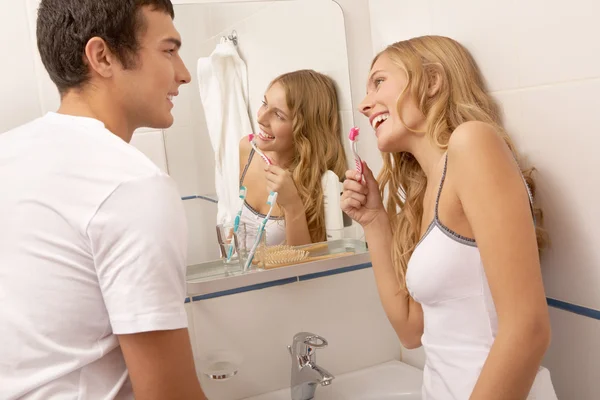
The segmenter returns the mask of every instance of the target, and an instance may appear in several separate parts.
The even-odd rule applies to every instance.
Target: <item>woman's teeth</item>
[[[388,119],[389,115],[389,113],[384,113],[386,114],[381,114],[374,118],[372,122],[372,127],[375,129],[377,129],[379,125]]]
[[[271,140],[275,139],[275,137],[267,134],[262,131],[259,131],[258,135],[261,139],[266,140]]]

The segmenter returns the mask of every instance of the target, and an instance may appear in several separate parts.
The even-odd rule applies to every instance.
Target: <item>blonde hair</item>
[[[408,81],[407,86],[399,96],[397,106],[399,115],[401,102],[404,95],[413,96],[416,100],[420,110],[426,117],[426,135],[439,148],[446,149],[452,132],[461,124],[468,121],[481,121],[493,126],[509,147],[518,162],[519,157],[513,143],[503,127],[498,105],[488,93],[481,73],[470,53],[459,43],[447,37],[435,36],[423,36],[392,44],[377,55],[373,61],[372,67],[379,57],[384,54],[407,74]],[[388,186],[387,212],[392,225],[393,235],[392,258],[401,289],[405,289],[405,278],[408,262],[420,238],[423,213],[423,204],[427,178],[414,156],[406,151],[397,153],[382,153],[384,164],[378,178],[382,195]],[[542,211],[534,201],[534,214],[536,222],[536,233],[539,251],[546,245],[546,234],[542,227],[543,217]],[[434,96],[428,96],[428,89],[436,72],[441,80],[440,91]],[[535,185],[532,175],[534,168],[521,171],[535,199]]]
[[[295,149],[295,155],[289,168],[304,206],[309,230],[312,242],[326,241],[323,189],[321,185],[322,176],[328,170],[332,170],[341,180],[347,167],[345,152],[342,143],[340,116],[338,106],[338,97],[334,82],[331,78],[312,70],[298,70],[281,75],[273,80],[269,87],[276,83],[281,84],[285,92],[287,105],[292,115],[293,137]]]

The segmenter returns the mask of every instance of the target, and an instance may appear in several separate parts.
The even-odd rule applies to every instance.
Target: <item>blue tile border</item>
[[[547,298],[547,302],[549,306],[556,308],[573,313],[593,319],[600,320],[600,311],[598,310],[576,305],[566,302],[551,298]]]
[[[298,279],[300,281],[305,281],[338,274],[355,271],[369,268],[373,267],[371,263],[363,263],[365,264],[360,264],[353,266],[346,267],[315,273],[299,276]]]
[[[360,270],[373,267],[371,263],[365,263],[352,266],[340,268],[322,272],[292,277],[274,281],[241,287],[212,293],[204,295],[199,295],[191,297],[187,297],[185,300],[185,304],[198,301],[231,295],[246,292],[264,289],[270,287],[283,285],[301,281],[305,281],[322,277]]]
[[[320,272],[299,276],[268,282],[221,291],[204,295],[200,295],[185,299],[186,304],[192,302],[210,299],[230,295],[263,289],[271,287],[289,284],[296,282],[310,280],[370,268],[372,268],[371,262]],[[600,310],[597,310],[547,297],[547,302],[548,306],[559,309],[596,320],[600,320]]]
[[[237,288],[233,289],[216,292],[204,295],[200,295],[192,297],[193,302],[215,298],[230,295],[251,291],[253,291],[275,286],[279,286],[288,284],[293,283],[298,281],[298,277],[289,278],[273,281],[247,286]],[[189,297],[187,300],[189,301]]]

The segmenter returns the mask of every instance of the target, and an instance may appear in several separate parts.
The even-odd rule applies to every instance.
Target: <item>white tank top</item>
[[[260,213],[246,202],[244,202],[240,222],[245,224],[246,230],[246,249],[249,250],[253,245],[257,235],[259,226],[265,217],[265,215]],[[286,240],[286,234],[285,217],[270,217],[265,227],[266,242],[268,246],[284,244]],[[253,148],[249,155],[247,163],[240,178],[240,188],[242,185],[249,166],[252,161],[255,152]]]
[[[434,219],[416,247],[408,264],[406,282],[410,295],[422,306],[424,317],[424,332],[422,336],[422,343],[426,356],[422,392],[423,400],[465,400],[470,397],[498,331],[498,319],[478,248],[474,240],[460,235],[446,227],[440,220],[438,214],[439,201],[446,174],[447,156],[435,206]],[[541,367],[527,399],[552,400],[557,399],[547,370]]]
[[[253,209],[248,203],[245,203],[241,215],[240,222],[245,224],[246,230],[246,249],[250,249],[253,245],[257,235],[259,226],[265,217],[266,216]],[[286,239],[286,233],[284,217],[270,217],[269,220],[265,226],[266,242],[268,246],[284,244]]]

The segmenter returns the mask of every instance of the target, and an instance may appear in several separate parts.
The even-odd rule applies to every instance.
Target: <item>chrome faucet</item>
[[[300,332],[294,336],[292,345],[287,347],[292,358],[291,373],[291,400],[310,400],[314,398],[317,384],[324,386],[330,385],[334,377],[327,371],[316,364],[316,349],[323,348],[328,345],[326,339],[314,334],[306,332]]]

